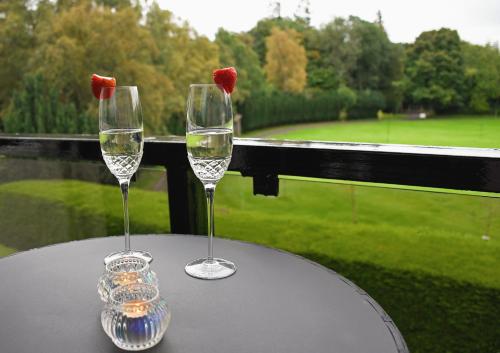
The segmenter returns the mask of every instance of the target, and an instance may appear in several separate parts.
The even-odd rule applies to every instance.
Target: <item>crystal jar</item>
[[[132,256],[128,256],[115,259],[106,264],[104,273],[100,278],[98,282],[98,293],[102,301],[107,302],[110,294],[112,290],[120,286],[137,283],[143,283],[158,286],[158,280],[156,274],[150,269],[149,264],[145,259]]]
[[[160,297],[158,288],[153,285],[147,284],[128,284],[114,289],[111,293],[108,301],[101,313],[101,322],[104,330],[116,346],[125,350],[135,351],[147,349],[157,344],[162,338],[170,322],[171,314],[165,300]]]

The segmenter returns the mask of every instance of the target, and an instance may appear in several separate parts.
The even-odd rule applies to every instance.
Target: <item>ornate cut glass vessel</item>
[[[105,306],[101,313],[101,322],[104,330],[111,339],[115,345],[122,349],[132,351],[137,351],[147,349],[157,344],[162,338],[165,333],[170,321],[171,314],[165,300],[160,297],[158,288],[153,285],[147,284],[130,284],[116,288],[110,293],[109,301]]]
[[[130,256],[117,258],[106,264],[104,273],[100,278],[98,282],[98,292],[101,298],[104,302],[108,302],[109,296],[112,290],[120,286],[137,283],[143,283],[158,286],[158,282],[156,274],[150,269],[148,261],[142,258]]]

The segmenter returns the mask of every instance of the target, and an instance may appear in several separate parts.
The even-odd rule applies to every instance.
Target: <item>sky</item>
[[[410,0],[310,0],[311,23],[314,27],[319,27],[336,17],[346,17],[350,15],[354,15],[370,21],[375,20],[377,11],[381,11],[384,24],[390,39],[394,42],[413,42],[418,35],[423,31],[446,27],[458,30],[460,37],[465,40],[477,44],[485,44],[489,42],[500,42],[500,0]],[[271,0],[158,0],[162,8],[172,11],[176,17],[187,21],[199,33],[213,39],[218,28],[222,27],[233,32],[249,31],[259,20],[272,14]],[[281,0],[281,16],[292,16],[297,9],[300,0]]]

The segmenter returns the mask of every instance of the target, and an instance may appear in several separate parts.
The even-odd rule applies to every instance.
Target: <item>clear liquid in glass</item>
[[[105,162],[112,174],[119,178],[128,178],[136,172],[140,164],[143,152],[143,129],[111,129],[109,130],[101,131],[99,135],[102,154]]]
[[[222,178],[231,160],[233,133],[231,129],[218,128],[216,129],[204,129],[188,132],[186,136],[186,141],[189,161],[196,176],[204,183],[216,183]]]

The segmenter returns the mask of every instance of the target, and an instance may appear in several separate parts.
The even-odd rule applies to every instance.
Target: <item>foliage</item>
[[[242,123],[244,131],[248,131],[271,126],[293,123],[298,123],[320,121],[330,121],[338,119],[341,109],[345,103],[341,102],[341,98],[337,92],[326,92],[311,96],[304,94],[293,94],[276,91],[270,94],[262,93],[257,93],[251,96],[242,107],[241,112],[243,116]]]
[[[357,93],[348,87],[343,85],[337,89],[337,94],[339,97],[339,103],[341,111],[347,112],[350,109],[356,104],[357,100]]]
[[[13,97],[12,104],[4,120],[4,131],[12,133],[90,133],[96,130],[97,126],[97,121],[83,114],[78,113],[73,103],[61,103],[58,92],[55,88],[48,85],[41,75],[34,76],[26,76],[21,90],[15,92]]]
[[[311,62],[310,69],[311,78],[310,85],[325,88],[336,88],[335,83],[342,83],[357,90],[363,90],[368,89],[385,91],[390,89],[392,82],[401,79],[403,65],[399,47],[390,42],[384,29],[378,24],[365,21],[352,16],[347,19],[337,18],[322,27],[319,31],[310,33],[308,42],[308,50],[311,54],[310,58]]]
[[[281,125],[292,123],[299,123],[321,121],[330,121],[339,119],[342,112],[346,112],[354,106],[356,102],[356,93],[347,87],[343,86],[337,90],[326,92],[318,91],[314,92],[294,93],[294,94],[277,91],[271,93],[259,92],[252,95],[242,107],[241,112],[243,115],[243,129],[245,132],[270,126]]]
[[[299,33],[303,33],[310,28],[306,21],[303,19],[298,18],[294,20],[289,18],[278,17],[274,18],[268,18],[258,21],[255,27],[250,30],[249,33],[253,40],[252,41],[253,48],[259,58],[261,65],[264,65],[266,60],[267,50],[266,39],[271,35],[272,29],[276,27],[280,29],[292,29]]]
[[[218,46],[211,42],[205,37],[199,36],[185,23],[178,25],[170,11],[160,9],[158,4],[154,2],[147,15],[146,29],[150,32],[159,54],[153,59],[156,66],[156,76],[160,73],[169,78],[170,90],[168,94],[163,95],[166,102],[165,110],[162,115],[167,116],[178,115],[184,112],[186,98],[189,84],[194,83],[208,83],[212,80],[211,75],[213,70],[219,66]],[[154,133],[165,133],[165,126],[160,126]],[[160,87],[149,83],[148,85],[160,93]]]
[[[308,48],[308,52],[311,53],[309,70],[313,81],[310,81],[311,86],[325,89],[332,88],[337,88],[340,83],[351,85],[350,74],[354,69],[359,50],[358,39],[351,35],[348,21],[342,18],[337,18],[325,25],[320,30],[309,33]]]
[[[5,14],[5,19],[0,20],[0,59],[0,111],[8,105],[11,98],[13,90],[20,87],[29,57],[32,53],[34,44],[34,40],[33,36],[30,32],[30,28],[33,28],[33,17],[27,9],[27,0],[14,0],[0,2],[0,13]]]
[[[243,121],[243,128],[245,132],[266,127],[296,123],[354,119],[376,118],[378,110],[384,109],[385,103],[382,92],[367,90],[356,92],[345,86],[341,86],[337,90],[329,91],[315,91],[298,94],[291,94],[277,91],[270,94],[260,93],[252,95],[242,107]]]
[[[19,87],[25,75],[42,75],[45,81],[59,98],[62,105],[74,106],[77,116],[97,116],[97,103],[90,93],[89,80],[91,73],[96,72],[117,77],[119,85],[138,85],[140,92],[146,131],[158,134],[167,133],[168,118],[184,110],[185,94],[188,84],[194,82],[210,82],[212,70],[218,66],[218,50],[217,45],[195,34],[187,24],[178,25],[168,11],[159,9],[158,4],[153,4],[148,12],[146,24],[142,23],[140,9],[135,1],[102,1],[98,4],[88,0],[61,0],[54,5],[51,1],[42,0],[35,9],[30,10],[27,4],[19,0],[8,7],[2,4],[0,10],[7,13],[5,20],[0,19],[0,48],[9,55],[0,58],[0,78],[4,84],[0,85],[0,112],[8,107],[14,99],[13,91]],[[75,20],[86,17],[85,21]]]
[[[174,113],[169,119],[167,125],[167,129],[170,134],[174,135],[185,136],[186,132],[186,119],[185,114],[179,113]]]
[[[359,47],[356,51],[357,55],[355,61],[355,65],[350,71],[351,86],[358,90],[386,90],[391,86],[391,82],[401,78],[402,74],[402,64],[400,58],[395,52],[397,47],[390,42],[386,33],[379,25],[362,20],[356,17],[350,17],[347,23],[349,30],[350,36]]]
[[[238,73],[238,80],[235,91],[232,95],[232,102],[241,103],[255,91],[260,91],[265,89],[265,78],[264,73],[260,65],[258,57],[252,48],[244,42],[240,35],[233,34],[221,28],[217,31],[215,42],[219,48],[219,62],[222,67],[227,67],[231,66],[235,67]]]
[[[270,35],[266,40],[267,53],[266,54],[266,64],[264,68],[268,81],[275,87],[286,92],[301,92],[304,88],[306,84],[306,70],[307,60],[304,47],[300,44],[300,35],[295,31],[291,29],[281,30],[277,28],[273,28]]]
[[[378,91],[364,90],[357,93],[356,103],[348,110],[349,117],[352,119],[368,119],[377,118],[377,112],[385,107],[385,101],[384,97],[382,93]]]
[[[410,104],[421,106],[427,109],[434,110],[438,112],[455,111],[462,107],[464,102],[463,96],[464,86],[464,65],[460,39],[457,32],[453,30],[443,28],[436,31],[423,32],[407,50],[406,78],[408,83],[408,97]]]
[[[89,78],[93,71],[118,77],[118,85],[135,85],[139,87],[145,119],[145,127],[150,131],[162,126],[165,111],[166,99],[173,91],[172,84],[168,78],[156,70],[153,64],[158,54],[158,50],[149,32],[139,25],[139,16],[133,8],[126,8],[115,11],[105,7],[99,7],[85,2],[62,12],[43,25],[37,33],[37,40],[41,43],[36,50],[30,65],[32,71],[39,73],[59,91],[63,102],[72,102],[78,111],[97,116],[97,104],[89,89]],[[75,18],[86,18],[86,21],[75,21]]]
[[[267,121],[271,124],[323,120],[340,117],[344,119],[374,118],[378,110],[393,113],[416,110],[444,112],[497,112],[500,105],[500,56],[497,45],[482,46],[461,42],[456,31],[444,29],[422,33],[413,44],[396,44],[389,41],[380,12],[373,23],[356,17],[336,18],[317,29],[309,24],[309,2],[302,1],[294,18],[277,17],[261,19],[249,32],[231,33],[221,28],[213,41],[199,35],[185,22],[179,22],[173,14],[156,3],[137,0],[12,0],[0,2],[0,125],[5,131],[60,132],[88,130],[75,127],[87,118],[97,119],[97,103],[89,91],[89,76],[94,72],[117,77],[119,85],[139,85],[146,131],[156,135],[183,131],[187,85],[196,82],[211,82],[211,71],[220,66],[235,66],[239,74],[238,84],[232,98],[237,112],[259,111],[248,108],[263,101],[258,97],[266,97],[267,111],[285,111],[283,92],[304,94],[300,99],[304,104],[336,98],[340,111],[325,112],[316,105],[290,113],[290,119],[247,116],[245,121]],[[55,102],[77,120],[65,127],[56,124],[54,130],[41,124],[50,114],[37,118],[32,127],[27,127],[28,119],[15,123],[11,120],[30,110],[28,95],[27,82],[41,76],[46,98],[37,98],[36,102],[45,106],[36,108],[38,113],[51,111]],[[310,117],[301,116],[307,110]]]
[[[463,41],[462,46],[466,77],[466,81],[469,103],[468,105],[472,111],[480,113],[486,113],[494,110],[496,112],[500,104],[500,53],[499,48],[491,45],[483,46],[473,45]]]

